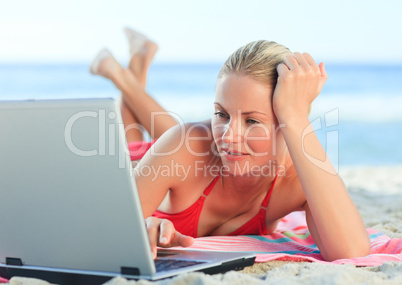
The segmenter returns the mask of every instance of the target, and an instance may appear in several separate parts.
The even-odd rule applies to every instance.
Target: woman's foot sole
[[[121,69],[120,65],[116,60],[108,49],[102,49],[97,55],[91,64],[89,70],[90,68],[90,73],[94,74],[95,75],[99,75],[104,77],[109,78],[114,74],[116,70]]]
[[[98,53],[92,62],[89,69],[91,74],[98,75],[102,75],[100,72],[100,65],[103,60],[109,57],[113,57],[111,53],[108,49],[105,48],[98,52]]]
[[[130,28],[126,27],[124,29],[129,45],[130,52],[130,56],[132,57],[137,54],[142,53],[146,53],[150,51],[154,54],[155,54],[158,48],[156,44],[144,35],[141,33]]]

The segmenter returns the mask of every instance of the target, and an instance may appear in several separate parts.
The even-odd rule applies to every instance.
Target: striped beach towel
[[[368,256],[349,259],[341,259],[330,262],[324,261],[318,248],[308,230],[305,219],[305,211],[301,212],[293,212],[282,219],[275,232],[269,235],[259,236],[252,235],[244,236],[216,236],[197,238],[194,243],[190,248],[193,249],[227,251],[240,251],[254,253],[257,255],[256,262],[265,262],[274,260],[291,261],[305,261],[325,263],[342,264],[348,263],[360,266],[376,266],[388,261],[402,261],[402,238],[396,238],[392,239],[382,233],[370,228],[367,229],[371,242],[371,251]]]
[[[384,234],[372,229],[367,229],[370,236],[371,244],[371,251],[369,256],[349,259],[341,259],[330,262],[324,261],[312,237],[309,233],[306,225],[304,212],[293,212],[281,220],[275,232],[269,235],[259,236],[218,236],[204,237],[195,239],[194,245],[188,248],[200,250],[235,251],[251,252],[257,255],[256,262],[265,262],[274,260],[291,261],[304,261],[339,264],[349,263],[359,266],[376,266],[388,261],[402,261],[402,238],[396,238],[392,239]],[[8,281],[0,277],[0,284]]]

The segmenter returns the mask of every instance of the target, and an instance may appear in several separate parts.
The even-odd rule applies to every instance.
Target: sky
[[[184,0],[117,0],[113,1],[93,0],[0,0],[0,62],[89,62],[101,48],[108,47],[117,58],[123,60],[128,58],[128,48],[122,28],[128,25],[146,34],[158,44],[160,49],[156,58],[159,62],[210,62],[223,61],[237,48],[251,41],[262,39],[273,40],[288,47],[293,51],[308,52],[318,61],[349,63],[358,63],[362,62],[402,64],[402,18],[399,13],[402,9],[402,1],[398,0],[381,1],[341,0],[334,1],[314,0],[278,0],[274,1],[240,0],[204,0],[200,1]]]

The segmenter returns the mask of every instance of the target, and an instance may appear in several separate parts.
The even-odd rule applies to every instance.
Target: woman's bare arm
[[[203,188],[202,181],[194,182],[194,178],[199,180],[199,175],[195,171],[195,163],[204,160],[208,161],[209,157],[210,143],[208,133],[209,128],[208,123],[178,125],[170,129],[162,135],[141,160],[134,170],[135,177],[147,228],[151,246],[154,255],[156,258],[156,246],[168,247],[175,246],[190,246],[193,242],[193,238],[179,233],[171,222],[165,219],[161,219],[151,216],[157,209],[167,195],[169,191],[175,191],[174,196],[178,201],[169,201],[175,205],[184,205],[191,202],[192,197],[198,198],[202,193]],[[185,168],[188,172],[182,172]],[[207,183],[210,179],[204,179]],[[201,189],[200,193],[196,192]]]
[[[278,67],[278,82],[274,94],[274,109],[279,123],[285,125],[281,129],[307,201],[304,206],[310,231],[326,260],[331,260],[369,255],[370,245],[369,238],[360,215],[350,198],[343,182],[335,170],[313,130],[308,117],[308,107],[318,94],[326,79],[326,73],[323,65],[317,66],[312,58],[307,54],[295,53],[294,57],[288,56],[283,64]]]

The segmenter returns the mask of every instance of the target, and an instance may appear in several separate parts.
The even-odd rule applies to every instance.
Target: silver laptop
[[[131,279],[143,279],[156,280],[191,271],[214,273],[235,269],[241,269],[254,263],[255,255],[249,253],[162,249],[158,253],[158,258],[153,260],[132,169],[118,104],[114,99],[87,99],[4,101],[0,103],[0,276],[8,278],[15,276],[36,277],[60,284],[100,284],[118,275]]]

